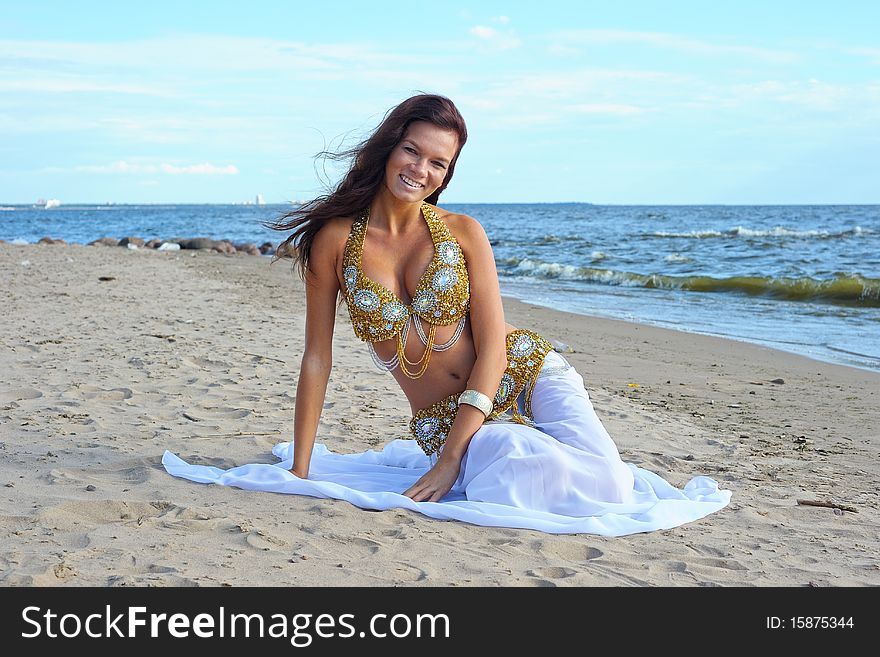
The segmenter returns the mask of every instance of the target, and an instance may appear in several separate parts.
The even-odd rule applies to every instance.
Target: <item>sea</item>
[[[833,363],[880,371],[880,205],[754,206],[629,206],[580,203],[519,204],[449,204],[442,207],[479,219],[493,246],[503,294],[535,304],[580,314],[607,317],[761,344]],[[0,240],[30,244],[45,236],[84,244],[105,236],[154,238],[207,237],[238,242],[277,243],[285,236],[262,226],[290,209],[291,205],[63,205],[49,209],[22,205],[0,206]]]

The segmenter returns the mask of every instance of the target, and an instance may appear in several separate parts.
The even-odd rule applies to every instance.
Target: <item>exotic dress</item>
[[[381,450],[338,455],[316,441],[307,480],[292,475],[293,441],[279,443],[272,449],[279,463],[244,465],[229,469],[189,464],[166,450],[162,462],[169,474],[199,482],[221,484],[246,489],[342,499],[366,509],[408,508],[437,519],[454,519],[481,525],[536,529],[550,533],[589,533],[613,536],[671,528],[703,517],[728,505],[731,494],[709,477],[696,476],[679,490],[654,473],[622,461],[616,446],[594,411],[582,378],[544,337],[527,330],[516,330],[507,336],[508,363],[493,401],[493,411],[473,436],[461,463],[459,478],[440,502],[416,502],[402,494],[434,464],[457,412],[457,393],[417,412],[410,423],[411,439],[394,439]],[[361,259],[369,218],[366,213],[353,223],[343,257],[344,293],[356,336],[367,343],[375,364],[386,371],[399,367],[411,379],[424,374],[432,352],[450,349],[461,335],[469,312],[469,280],[464,254],[451,232],[428,204],[422,204],[422,213],[431,233],[436,253],[421,279],[409,306],[363,273]],[[410,361],[403,352],[412,325],[426,349],[420,361]],[[376,355],[372,342],[397,338],[397,353],[388,361]],[[458,324],[452,338],[442,345],[434,344],[436,326]]]

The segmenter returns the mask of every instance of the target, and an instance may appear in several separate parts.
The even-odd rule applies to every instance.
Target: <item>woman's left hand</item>
[[[418,502],[427,501],[434,502],[438,501],[449,492],[458,477],[460,469],[460,464],[451,459],[445,460],[441,459],[412,486],[402,494]]]

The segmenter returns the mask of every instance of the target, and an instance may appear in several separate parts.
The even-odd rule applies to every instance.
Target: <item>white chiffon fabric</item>
[[[563,373],[539,377],[532,395],[532,409],[536,428],[505,422],[487,422],[474,434],[463,460],[459,477],[450,492],[440,502],[415,502],[402,494],[431,467],[431,461],[413,440],[393,440],[382,450],[351,454],[336,454],[320,443],[315,444],[308,479],[300,479],[288,471],[292,464],[292,442],[278,443],[272,452],[280,461],[273,464],[248,464],[226,470],[188,463],[166,450],[162,462],[168,474],[198,482],[218,484],[252,490],[345,500],[363,509],[384,510],[403,507],[437,519],[462,521],[478,525],[532,529],[550,533],[585,533],[614,536],[671,528],[699,519],[728,505],[731,491],[721,490],[712,478],[696,475],[680,490],[654,473],[622,461],[615,445],[594,411],[580,375],[571,367]],[[558,371],[566,361],[553,351],[546,358],[544,369]]]

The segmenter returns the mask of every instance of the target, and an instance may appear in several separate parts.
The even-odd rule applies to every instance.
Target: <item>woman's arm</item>
[[[494,255],[484,229],[475,219],[465,215],[456,215],[453,226],[465,256],[470,284],[470,320],[476,359],[465,388],[476,390],[493,400],[507,365],[506,348],[506,328]],[[479,410],[466,404],[461,406],[442,450],[441,457],[451,458],[460,463],[470,440],[485,418]]]
[[[335,264],[339,253],[338,228],[328,224],[317,234],[311,251],[312,257],[305,279],[306,301],[305,343],[296,393],[294,431],[294,454],[291,472],[301,478],[307,478],[318,425],[325,400],[326,389],[332,367],[332,340],[335,323],[336,303],[340,287]]]
[[[477,390],[493,400],[506,366],[506,328],[494,255],[485,232],[479,222],[465,215],[456,215],[448,222],[465,254],[470,284],[470,321],[476,355],[476,360],[465,388]],[[485,419],[481,410],[463,403],[459,408],[436,465],[404,493],[415,501],[438,501],[450,490],[459,474],[461,463],[470,441]]]

